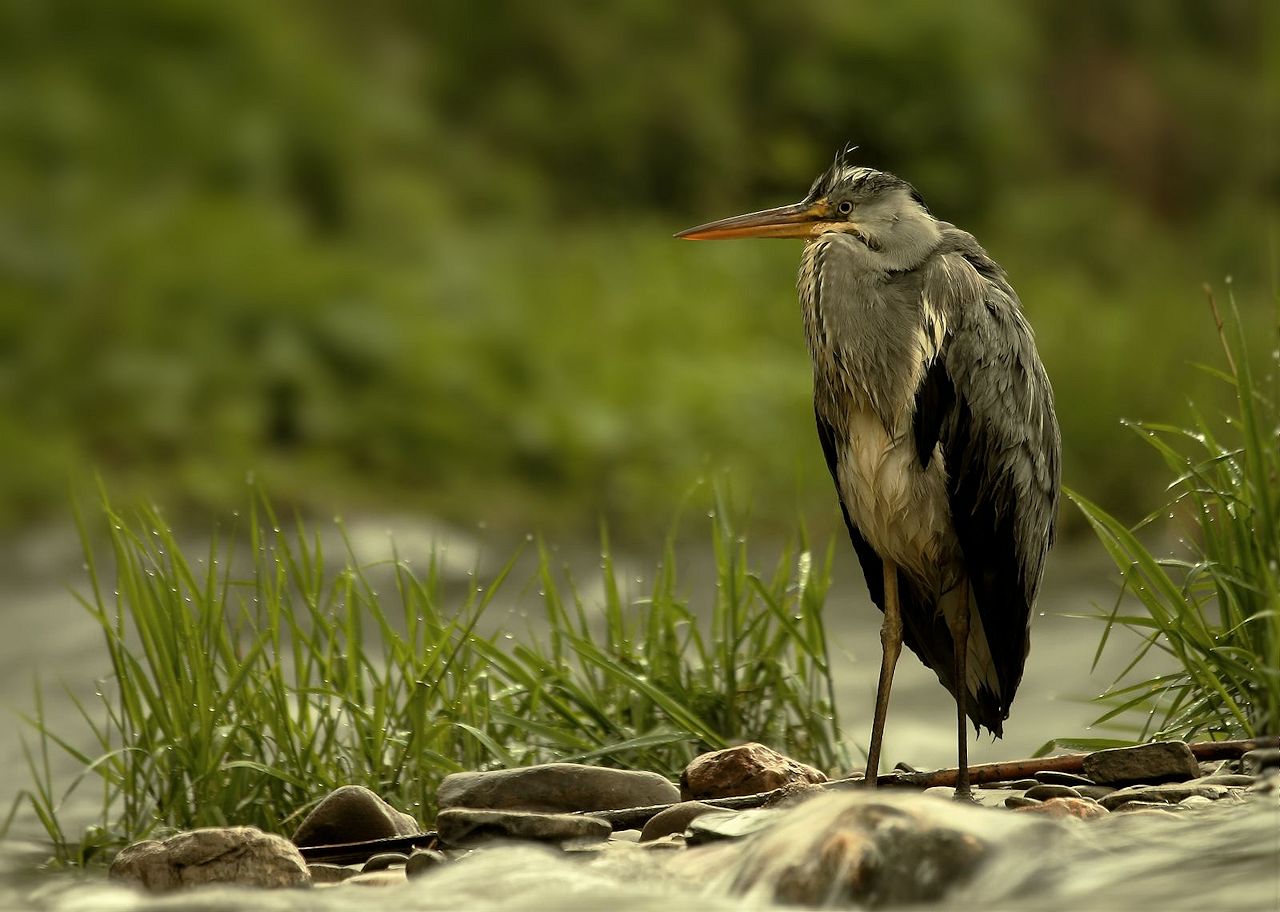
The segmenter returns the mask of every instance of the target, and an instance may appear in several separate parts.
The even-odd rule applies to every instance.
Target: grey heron
[[[958,736],[957,798],[970,797],[966,719],[1000,737],[1024,669],[1033,607],[1053,533],[1060,488],[1060,439],[1049,381],[1016,293],[1001,268],[969,233],[934,217],[915,188],[897,176],[851,163],[852,147],[845,147],[800,203],[729,218],[682,231],[677,237],[699,240],[763,237],[804,239],[797,284],[813,375],[814,406],[819,439],[872,600],[883,611],[881,662],[865,781],[875,786],[893,674],[904,641],[956,699]]]

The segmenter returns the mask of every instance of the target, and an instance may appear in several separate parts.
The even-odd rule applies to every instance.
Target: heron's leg
[[[955,796],[956,800],[970,800],[972,796],[967,756],[967,718],[966,705],[968,697],[967,676],[967,661],[970,620],[969,612],[970,604],[968,583],[961,583],[960,607],[952,630],[953,642],[954,669],[956,686],[958,752],[958,772]]]
[[[902,624],[898,596],[898,570],[895,562],[885,559],[883,563],[884,587],[884,618],[881,629],[882,657],[870,745],[864,782],[867,787],[875,788],[877,783],[882,742],[893,677],[902,642]]]

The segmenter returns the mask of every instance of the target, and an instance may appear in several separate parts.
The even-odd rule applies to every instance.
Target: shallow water
[[[904,801],[932,803],[941,823],[994,844],[995,853],[968,882],[936,903],[898,907],[956,910],[1017,909],[1032,912],[1081,912],[1128,909],[1195,910],[1273,910],[1280,907],[1280,805],[1274,796],[1233,807],[1158,816],[1119,814],[1099,821],[1051,820],[995,810],[956,806],[942,799],[902,795]],[[763,863],[746,852],[738,861],[703,872],[672,873],[663,856],[630,845],[617,852],[564,854],[530,845],[485,850],[402,886],[386,888],[355,887],[265,891],[213,887],[169,896],[154,897],[92,879],[54,876],[32,881],[10,877],[0,880],[0,909],[28,909],[55,912],[161,912],[165,910],[295,912],[341,910],[393,910],[433,912],[448,910],[611,910],[615,912],[669,912],[674,909],[744,910],[785,908],[773,900],[771,873],[812,847],[790,837],[762,847],[773,865],[743,894],[744,870]],[[791,813],[790,830],[817,832],[833,813],[816,801]]]

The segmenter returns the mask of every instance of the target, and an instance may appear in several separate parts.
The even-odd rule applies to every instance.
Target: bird
[[[683,239],[796,238],[804,241],[796,285],[811,362],[817,434],[871,598],[883,614],[880,636],[882,654],[864,784],[875,788],[893,677],[903,642],[955,698],[958,713],[956,799],[972,799],[966,719],[1001,738],[1028,656],[1033,608],[1054,534],[1060,487],[1061,440],[1050,383],[1022,306],[1004,271],[971,234],[933,215],[913,185],[894,174],[854,163],[853,145],[845,145],[799,203],[722,219],[677,233]]]

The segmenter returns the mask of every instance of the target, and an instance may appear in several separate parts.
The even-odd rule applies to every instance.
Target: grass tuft
[[[1229,296],[1226,320],[1210,291],[1209,304],[1224,353],[1225,368],[1200,367],[1229,388],[1233,407],[1213,421],[1192,405],[1194,420],[1190,428],[1151,423],[1132,423],[1133,430],[1160,454],[1173,476],[1168,503],[1131,529],[1079,494],[1070,495],[1123,573],[1123,587],[1111,612],[1101,616],[1106,625],[1096,655],[1100,657],[1117,625],[1138,634],[1141,644],[1114,684],[1100,699],[1112,707],[1094,724],[1104,724],[1135,711],[1146,711],[1139,738],[1250,737],[1280,731],[1280,318],[1266,346],[1269,367],[1261,375],[1254,370],[1235,298]],[[1166,515],[1188,527],[1178,555],[1161,559],[1153,555],[1138,534]],[[1170,657],[1171,670],[1130,682],[1134,669],[1153,649]]]
[[[103,501],[112,568],[105,572],[94,558],[94,531],[80,522],[90,584],[81,601],[102,632],[106,670],[96,700],[76,703],[81,729],[55,732],[37,684],[28,759],[34,785],[23,796],[63,863],[89,864],[131,841],[177,829],[245,823],[287,834],[318,799],[340,784],[364,784],[424,821],[431,820],[437,783],[448,773],[564,759],[653,770],[672,776],[704,749],[757,738],[829,771],[849,766],[835,711],[822,609],[829,581],[832,547],[816,560],[803,536],[763,575],[749,569],[746,546],[719,496],[710,523],[717,582],[712,602],[701,611],[680,593],[673,532],[645,597],[633,597],[619,581],[606,537],[595,599],[590,602],[540,543],[535,574],[542,608],[538,632],[502,632],[486,614],[515,571],[518,554],[481,586],[470,576],[462,596],[446,600],[447,581],[436,556],[420,572],[398,556],[375,566],[360,566],[348,542],[335,558],[300,520],[288,529],[261,500],[230,534],[217,534],[193,557],[154,508],[124,515]],[[79,835],[68,831],[66,803],[92,786],[102,790],[95,821]],[[59,753],[73,760],[80,772],[67,784],[56,781]]]

